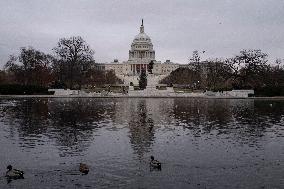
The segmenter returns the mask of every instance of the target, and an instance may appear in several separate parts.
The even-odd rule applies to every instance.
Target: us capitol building
[[[140,34],[136,35],[131,45],[131,49],[129,51],[129,59],[126,61],[120,62],[116,59],[110,63],[97,63],[95,67],[99,70],[107,70],[105,71],[113,70],[118,78],[119,78],[125,83],[123,84],[129,85],[131,81],[134,85],[138,85],[139,77],[142,69],[144,69],[148,76],[148,83],[152,81],[152,84],[158,84],[159,81],[170,74],[170,73],[183,65],[174,63],[169,60],[163,63],[160,61],[156,61],[155,56],[155,51],[153,45],[149,36],[145,33],[144,29],[143,18],[142,23],[140,27]],[[152,74],[148,74],[148,66],[151,61],[153,61],[153,65]]]

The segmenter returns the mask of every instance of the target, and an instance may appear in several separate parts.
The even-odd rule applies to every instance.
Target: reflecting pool
[[[24,99],[0,99],[0,188],[150,188],[284,188],[284,100],[229,99],[203,99],[195,98],[191,99],[171,98],[115,98],[111,99],[79,98],[28,98]],[[25,172],[25,179],[15,180],[8,183],[5,177],[6,167],[10,164]],[[149,161],[152,154],[162,163],[162,171],[149,169]],[[80,162],[88,164],[90,169],[89,174],[83,175],[78,171]]]

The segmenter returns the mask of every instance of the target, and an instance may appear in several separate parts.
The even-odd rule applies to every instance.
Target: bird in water
[[[79,170],[79,171],[84,174],[88,174],[89,170],[89,168],[86,164],[82,163],[80,163]]]
[[[10,165],[7,166],[8,171],[7,171],[5,176],[9,179],[24,179],[24,172],[16,169],[12,169],[14,168]]]
[[[161,163],[157,160],[154,159],[154,156],[151,156],[150,167],[152,168],[161,169]]]

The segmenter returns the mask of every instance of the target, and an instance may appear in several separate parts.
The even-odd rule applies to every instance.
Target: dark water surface
[[[235,99],[102,99],[85,98],[83,99],[67,98],[38,99],[0,99],[0,188],[147,188],[284,188],[284,101],[271,100]],[[8,185],[4,175],[8,164],[25,171],[25,179],[12,181]],[[153,155],[162,162],[162,171],[149,171],[149,157]],[[80,161],[86,163],[91,167],[88,175],[81,175],[78,169]]]

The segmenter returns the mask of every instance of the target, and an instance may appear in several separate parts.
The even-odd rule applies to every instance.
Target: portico
[[[133,74],[134,75],[140,75],[141,71],[141,70],[145,70],[147,74],[148,70],[148,66],[150,65],[146,64],[139,64],[141,63],[133,64],[131,62],[130,67],[131,65],[131,71]]]

